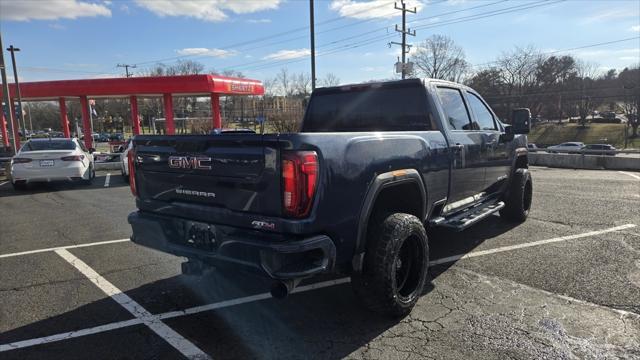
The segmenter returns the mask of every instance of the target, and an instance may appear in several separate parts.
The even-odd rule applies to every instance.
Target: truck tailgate
[[[220,134],[216,135],[172,136],[137,136],[134,140],[136,163],[136,180],[140,200],[151,200],[175,204],[176,213],[180,208],[179,203],[195,203],[237,211],[278,216],[281,212],[280,177],[278,161],[278,136],[251,134]]]

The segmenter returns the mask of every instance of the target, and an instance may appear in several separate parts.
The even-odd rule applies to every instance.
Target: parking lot
[[[130,229],[125,216],[136,208],[128,186],[117,172],[100,172],[92,185],[45,184],[23,192],[15,192],[9,183],[0,180],[0,357],[4,359],[93,359],[256,358],[279,359],[297,358],[430,359],[493,358],[497,359],[640,358],[640,172],[550,169],[531,168],[534,182],[533,210],[527,222],[516,227],[495,216],[462,233],[440,230],[430,232],[432,282],[409,317],[399,320],[378,317],[362,309],[354,298],[347,278],[324,278],[304,283],[294,294],[283,300],[272,300],[268,293],[270,283],[243,273],[209,274],[201,279],[179,274],[182,259],[146,249],[129,242]]]

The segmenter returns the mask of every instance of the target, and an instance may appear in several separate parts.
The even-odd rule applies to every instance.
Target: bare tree
[[[292,87],[294,91],[292,95],[301,96],[308,96],[311,92],[311,78],[310,74],[306,73],[299,73],[292,76],[293,81],[292,82]]]
[[[294,92],[292,84],[292,79],[287,68],[282,68],[275,78],[276,91],[280,94],[286,96],[291,96]]]
[[[417,50],[413,58],[416,68],[416,73],[422,76],[458,82],[461,81],[470,68],[469,64],[465,59],[464,51],[449,37],[442,35],[433,35],[417,46]]]
[[[322,87],[328,87],[337,86],[340,84],[340,80],[335,74],[331,73],[327,73],[319,82]]]

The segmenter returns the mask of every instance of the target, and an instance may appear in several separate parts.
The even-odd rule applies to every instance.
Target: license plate
[[[50,167],[54,166],[54,160],[40,160],[40,166],[43,167]]]

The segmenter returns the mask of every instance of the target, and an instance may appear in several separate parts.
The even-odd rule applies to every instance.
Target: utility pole
[[[314,0],[310,0],[310,37],[311,59],[311,72],[312,92],[316,87],[316,82],[315,59],[315,42],[314,19]]]
[[[18,77],[15,57],[15,53],[21,50],[17,48],[10,44],[10,48],[5,49],[11,53],[12,65],[13,67],[14,81],[16,85],[16,93],[19,107],[17,123],[18,123],[18,129],[20,126],[20,122],[22,122],[23,134],[26,138],[26,123],[23,114],[23,109],[22,105],[21,94]]]
[[[402,11],[402,28],[398,30],[398,25],[395,26],[395,31],[402,34],[402,43],[394,42],[390,42],[389,45],[401,45],[401,62],[399,66],[402,68],[398,71],[398,64],[396,64],[396,72],[401,72],[402,74],[402,79],[405,79],[409,66],[406,61],[406,54],[408,53],[411,46],[406,43],[406,35],[415,36],[416,32],[406,28],[406,14],[407,12],[415,14],[418,10],[416,8],[412,9],[407,9],[404,0],[399,1],[403,7],[398,7],[396,2],[394,5],[394,9]]]
[[[126,76],[128,78],[132,76],[133,74],[134,73],[129,73],[129,68],[137,68],[137,66],[136,65],[124,64],[117,64],[117,67],[121,67],[125,68]]]
[[[12,142],[14,153],[18,151],[16,135],[17,135],[17,131],[15,131],[16,123],[15,125],[14,113],[12,103],[10,98],[8,82],[7,83],[6,71],[2,41],[2,37],[0,32],[0,74],[3,86],[3,101],[6,106],[7,111],[7,115],[11,129],[13,133]]]

